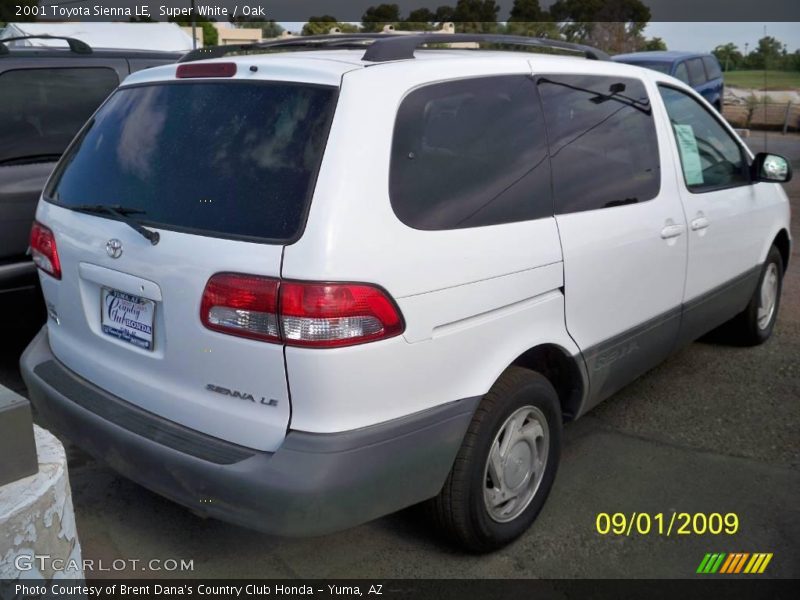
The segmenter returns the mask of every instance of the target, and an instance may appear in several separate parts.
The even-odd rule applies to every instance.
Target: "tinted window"
[[[720,68],[719,64],[715,58],[711,56],[707,56],[702,58],[702,59],[708,79],[716,79],[722,77],[722,72]]]
[[[119,83],[116,72],[106,68],[56,68],[44,69],[12,70],[0,74],[0,158],[0,162],[50,159],[55,160],[63,151],[81,127],[103,101]]]
[[[321,158],[334,105],[334,88],[280,83],[202,83],[194,82],[119,89],[108,101],[60,165],[47,194],[54,201],[63,205],[92,204],[117,204],[145,211],[138,217],[143,223],[169,228],[279,240],[291,239],[300,230]]]
[[[660,171],[658,145],[649,99],[642,83],[637,80],[594,76],[558,76],[539,79],[539,88],[544,106],[549,135],[556,213],[566,213],[605,208],[650,200],[657,195],[660,187]]]
[[[748,178],[741,148],[720,122],[696,100],[687,94],[672,88],[660,86],[660,91],[672,124],[680,154],[685,181],[688,188],[692,191],[700,191],[748,183]]]
[[[688,85],[690,84],[689,75],[687,67],[685,62],[680,62],[676,68],[674,76],[680,80]]]
[[[552,214],[545,134],[534,82],[526,76],[503,76],[435,84],[417,89],[404,99],[398,111],[392,147],[390,186],[391,203],[398,218],[411,227],[428,230],[471,227],[535,219]]]
[[[700,58],[697,58],[686,61],[688,69],[691,85],[695,86],[700,85],[706,82],[706,76],[702,61]]]

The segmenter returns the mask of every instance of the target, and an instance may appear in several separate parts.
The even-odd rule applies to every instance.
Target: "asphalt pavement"
[[[795,217],[792,233],[796,243],[785,280],[780,312],[773,338],[758,348],[740,348],[709,339],[694,343],[565,429],[565,444],[560,471],[548,502],[531,530],[510,547],[485,557],[464,555],[437,540],[416,510],[411,509],[341,533],[313,539],[280,539],[200,517],[126,480],[73,447],[68,447],[73,500],[85,559],[191,559],[194,571],[163,573],[127,571],[130,576],[241,577],[536,577],[691,577],[706,552],[769,552],[775,554],[764,576],[800,578],[800,322],[800,225]],[[740,526],[734,535],[655,535],[601,535],[596,531],[597,513],[664,513],[669,520],[673,512],[737,514]],[[0,384],[25,393],[15,362],[34,329],[21,317],[16,331],[4,333],[0,347]],[[796,216],[800,208],[800,136],[768,135],[767,147],[792,159],[797,176],[787,187]],[[757,151],[764,148],[764,134],[754,134],[746,141]]]

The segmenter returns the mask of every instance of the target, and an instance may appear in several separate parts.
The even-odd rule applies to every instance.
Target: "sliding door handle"
[[[677,237],[682,234],[684,229],[682,225],[672,223],[665,226],[661,231],[661,239],[669,239]]]
[[[691,230],[696,231],[701,230],[709,227],[710,223],[706,217],[701,215],[697,217],[691,221]]]

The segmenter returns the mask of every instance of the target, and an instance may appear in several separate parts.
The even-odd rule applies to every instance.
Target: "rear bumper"
[[[269,533],[290,536],[317,535],[344,529],[390,513],[437,495],[449,471],[479,398],[464,399],[400,419],[357,430],[333,434],[313,434],[289,430],[282,446],[274,454],[237,446],[170,422],[121,400],[69,371],[51,354],[45,326],[21,357],[21,369],[32,403],[45,422],[80,447],[130,479],[197,512]]]

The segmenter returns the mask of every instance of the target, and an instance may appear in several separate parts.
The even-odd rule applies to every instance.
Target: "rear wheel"
[[[504,546],[526,531],[539,513],[553,484],[559,460],[562,428],[558,396],[550,383],[543,375],[518,367],[510,367],[499,379],[483,399],[474,416],[451,471],[440,494],[429,502],[429,511],[444,534],[463,548],[475,552],[487,552]]]
[[[766,341],[772,333],[777,316],[782,288],[783,268],[783,261],[780,252],[776,246],[772,246],[763,265],[758,285],[746,309],[731,322],[732,333],[737,341],[745,345],[757,345]]]

